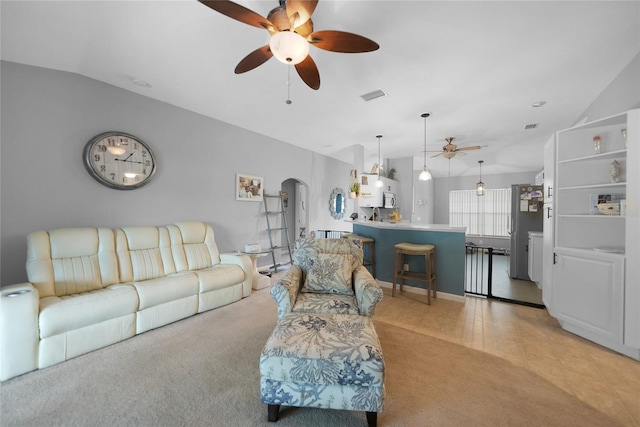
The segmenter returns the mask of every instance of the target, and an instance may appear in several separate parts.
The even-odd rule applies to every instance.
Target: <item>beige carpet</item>
[[[366,426],[365,413],[301,408],[282,408],[277,424],[266,422],[266,406],[260,403],[258,362],[261,349],[276,321],[276,308],[266,288],[241,301],[164,327],[49,368],[1,383],[0,425],[5,426],[307,426]],[[380,322],[376,322],[387,366],[385,411],[378,418],[380,426],[616,426],[615,421],[539,377],[500,358]]]

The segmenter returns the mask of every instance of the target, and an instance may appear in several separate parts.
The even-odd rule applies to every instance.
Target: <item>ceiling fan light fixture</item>
[[[306,39],[297,33],[290,31],[280,31],[271,36],[269,45],[272,52],[277,59],[283,63],[291,65],[295,65],[300,63],[309,55],[310,46]]]

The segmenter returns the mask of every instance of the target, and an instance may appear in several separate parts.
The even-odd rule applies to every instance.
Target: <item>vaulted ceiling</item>
[[[168,1],[1,1],[1,55],[4,60],[77,73],[336,158],[353,162],[352,145],[364,145],[366,167],[378,159],[376,134],[382,134],[382,158],[413,157],[416,170],[422,168],[424,136],[422,113],[428,111],[428,150],[439,150],[451,136],[459,146],[479,145],[484,148],[449,160],[441,156],[426,159],[434,176],[477,174],[477,160],[484,160],[483,174],[541,170],[542,146],[554,131],[571,126],[640,50],[640,1],[340,1],[320,0],[312,18],[316,30],[340,30],[358,34],[376,41],[381,49],[368,53],[352,54],[329,52],[311,46],[311,54],[319,69],[321,85],[318,91],[307,88],[295,71],[273,58],[254,70],[236,76],[233,68],[250,52],[268,43],[268,32],[229,18],[194,0]],[[276,0],[238,2],[263,16],[279,4]],[[381,88],[387,96],[364,102],[360,95]],[[536,101],[547,101],[543,107],[531,107]],[[150,83],[151,87],[137,86],[140,80]],[[529,124],[539,124],[534,129],[524,130]]]

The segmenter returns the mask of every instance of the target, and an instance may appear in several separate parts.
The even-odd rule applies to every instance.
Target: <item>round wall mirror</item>
[[[335,188],[332,193],[330,197],[329,203],[329,207],[331,214],[334,219],[340,219],[344,216],[345,208],[345,194],[343,190],[339,188]]]

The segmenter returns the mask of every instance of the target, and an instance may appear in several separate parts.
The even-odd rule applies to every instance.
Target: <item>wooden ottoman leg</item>
[[[278,418],[278,414],[280,406],[281,405],[276,405],[268,404],[268,421],[271,422],[276,422]]]
[[[366,415],[366,416],[368,424],[369,427],[376,427],[377,425],[377,412],[368,412],[367,410]]]

